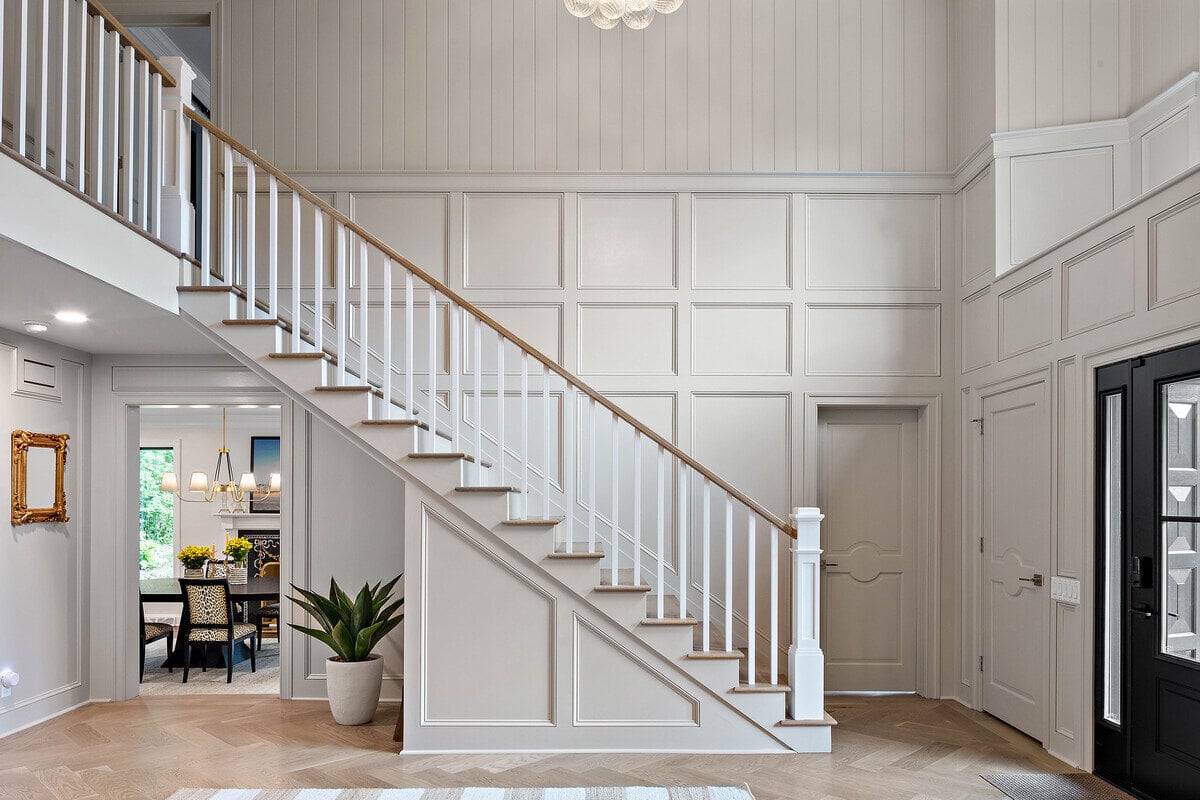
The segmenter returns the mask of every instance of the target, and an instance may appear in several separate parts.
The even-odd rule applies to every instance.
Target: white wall
[[[1129,15],[1130,79],[1129,96],[1125,110],[1131,110],[1146,103],[1184,76],[1200,67],[1200,4],[1193,0],[1155,0],[1151,2],[1131,2]]]
[[[555,0],[351,0],[220,0],[216,114],[225,128],[288,170],[674,170],[705,171],[791,170],[940,171],[950,167],[949,3],[945,0],[692,0],[670,17],[658,18],[646,31],[599,31],[586,20],[576,20]]]
[[[88,488],[90,471],[89,356],[20,334],[0,329],[0,420],[6,452],[10,446],[9,434],[15,430],[69,435],[65,488],[69,522],[12,526],[7,512],[0,519],[0,669],[14,669],[22,678],[10,697],[0,701],[0,737],[84,702],[88,697],[88,617],[85,608],[89,592],[85,558],[93,529]],[[5,457],[0,468],[0,485],[9,486],[12,460]],[[35,362],[36,373],[26,370],[26,360]]]

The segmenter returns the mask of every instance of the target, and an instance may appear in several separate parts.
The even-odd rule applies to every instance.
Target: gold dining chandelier
[[[645,29],[653,20],[656,14],[670,14],[682,6],[684,0],[564,0],[564,5],[571,14],[580,18],[589,18],[596,27],[607,30],[613,28],[622,23],[628,28],[635,30]]]
[[[198,498],[185,497],[181,492],[177,472],[164,472],[160,487],[162,491],[174,493],[182,502],[213,502],[216,498],[221,497],[220,513],[247,513],[249,494],[262,491],[253,472],[243,472],[235,483],[231,459],[227,444],[227,410],[222,408],[222,441],[211,482],[204,472],[196,471],[191,473],[188,492],[200,494]],[[281,478],[280,473],[270,473],[264,494],[255,500],[266,499],[280,490]]]

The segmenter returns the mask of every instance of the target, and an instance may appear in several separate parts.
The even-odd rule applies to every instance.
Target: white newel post
[[[196,74],[181,57],[165,57],[159,60],[175,81],[175,87],[163,87],[162,110],[162,158],[163,170],[161,196],[161,239],[186,255],[193,255],[195,251],[193,244],[194,230],[190,200],[190,122],[183,116],[183,108],[192,104],[192,81]]]
[[[819,645],[820,599],[820,524],[824,517],[818,508],[797,508],[793,509],[790,518],[796,530],[796,538],[792,547],[792,641],[789,651],[789,677],[790,683],[789,704],[790,718],[798,720],[819,720],[824,718],[824,657]]]

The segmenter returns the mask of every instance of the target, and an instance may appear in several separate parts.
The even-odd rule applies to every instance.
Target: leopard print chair
[[[143,603],[139,595],[139,621],[141,629],[139,682],[144,681],[146,654],[146,648],[147,644],[163,639],[167,639],[167,651],[168,655],[166,663],[169,672],[173,672],[172,662],[174,643],[174,633],[172,625],[163,623],[146,623]]]
[[[227,669],[227,683],[232,683],[233,667],[233,647],[235,643],[249,639],[248,645],[252,672],[256,671],[255,650],[256,628],[255,624],[236,622],[233,611],[233,604],[228,581],[224,579],[181,579],[179,582],[183,599],[183,610],[180,635],[184,645],[184,666],[183,683],[188,681],[193,644],[199,644],[203,647],[202,670],[206,671],[208,645],[219,644],[223,652]]]

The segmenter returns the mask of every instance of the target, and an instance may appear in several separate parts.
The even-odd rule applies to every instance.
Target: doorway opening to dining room
[[[284,490],[280,454],[281,407],[276,404],[196,403],[140,406],[137,460],[139,633],[139,693],[145,695],[218,694],[279,694],[281,677],[279,625],[279,579],[282,560],[280,498]],[[213,622],[222,628],[200,628]],[[192,579],[213,583],[192,585]],[[193,607],[184,605],[185,592]]]

